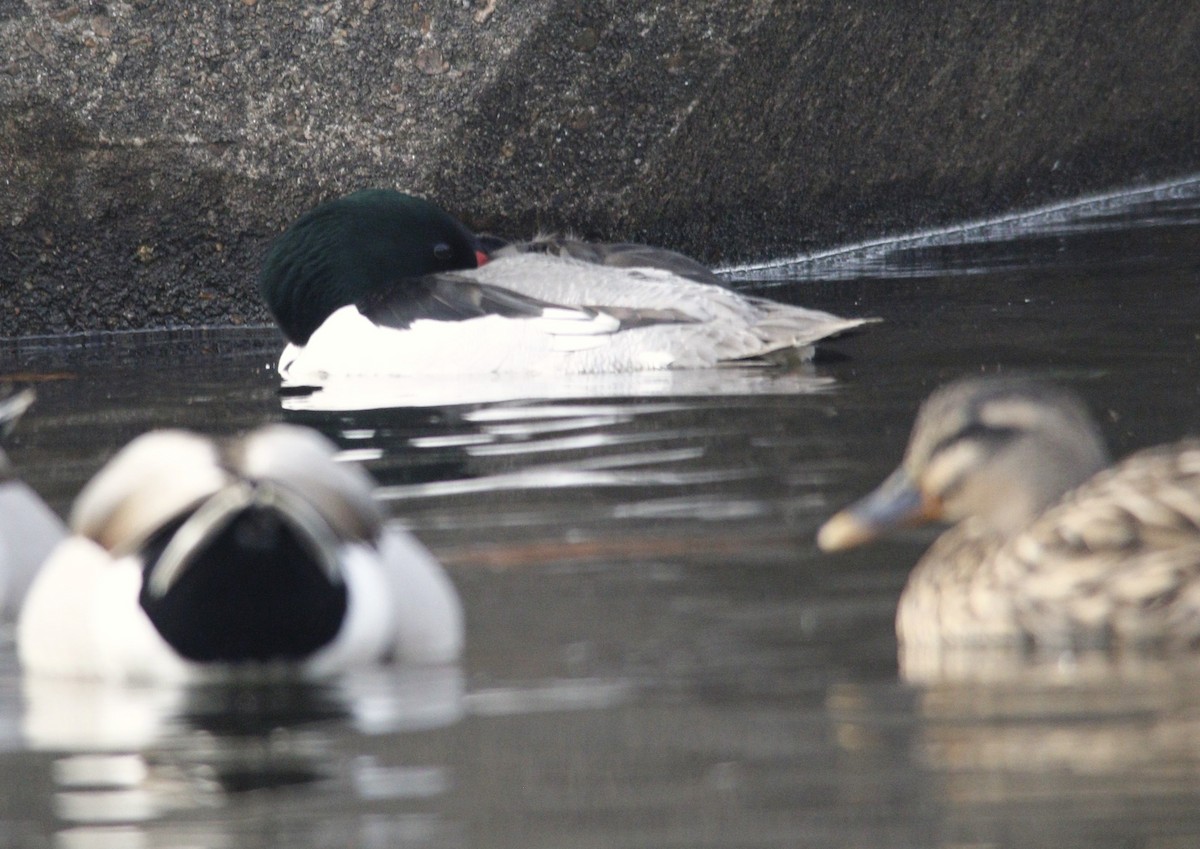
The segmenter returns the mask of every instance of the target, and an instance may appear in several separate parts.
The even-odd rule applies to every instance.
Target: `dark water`
[[[470,637],[460,668],[382,671],[327,685],[183,692],[22,681],[9,642],[0,649],[0,846],[446,846],[1179,847],[1200,845],[1200,675],[1189,668],[1130,661],[1115,669],[1072,656],[1000,681],[909,685],[898,680],[891,620],[898,593],[928,534],[836,557],[819,555],[811,538],[825,516],[878,481],[898,460],[916,404],[934,386],[957,375],[1018,369],[1061,378],[1088,396],[1116,453],[1200,431],[1200,184],[1189,185],[823,257],[742,276],[754,291],[842,313],[882,316],[885,322],[834,344],[813,368],[790,376],[761,371],[541,381],[466,381],[352,386],[337,394],[280,398],[272,368],[279,346],[272,330],[238,330],[2,343],[0,372],[38,382],[39,400],[15,435],[11,458],[58,510],[115,449],[145,428],[170,425],[226,434],[279,418],[321,428],[379,476],[383,501],[445,561],[465,601]],[[367,399],[385,397],[399,409],[371,409]]]

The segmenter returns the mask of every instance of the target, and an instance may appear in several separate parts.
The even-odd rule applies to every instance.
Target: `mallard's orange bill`
[[[840,511],[825,522],[818,532],[817,539],[818,547],[825,551],[838,551],[854,547],[870,541],[892,529],[925,523],[940,518],[940,505],[935,498],[925,496],[920,490],[904,468],[900,466],[881,485],[868,495]]]

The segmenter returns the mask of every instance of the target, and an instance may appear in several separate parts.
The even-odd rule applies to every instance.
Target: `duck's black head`
[[[259,290],[277,322],[289,340],[302,346],[321,323],[337,309],[353,303],[380,286],[427,274],[477,267],[480,250],[478,240],[464,225],[430,202],[390,189],[366,189],[325,203],[303,214],[277,239],[267,255],[259,280]]]

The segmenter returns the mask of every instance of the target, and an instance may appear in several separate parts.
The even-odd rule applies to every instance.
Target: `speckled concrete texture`
[[[254,284],[264,247],[288,221],[321,199],[368,185],[394,186],[436,199],[475,228],[515,237],[538,228],[669,245],[715,264],[767,257],[923,227],[1200,171],[1200,6],[1170,2],[927,4],[738,0],[632,3],[603,0],[340,0],[309,4],[240,0],[217,4],[0,0],[0,336],[266,321]]]

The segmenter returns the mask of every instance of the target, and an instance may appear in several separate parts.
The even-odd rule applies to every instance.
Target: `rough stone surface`
[[[715,264],[776,256],[1200,171],[1200,6],[1173,2],[929,4],[746,0],[632,3],[609,0],[335,0],[311,3],[0,0],[0,335],[267,321],[253,284],[265,246],[288,221],[319,200],[371,184],[393,186],[431,197],[475,227],[515,237],[538,228],[669,245]]]

